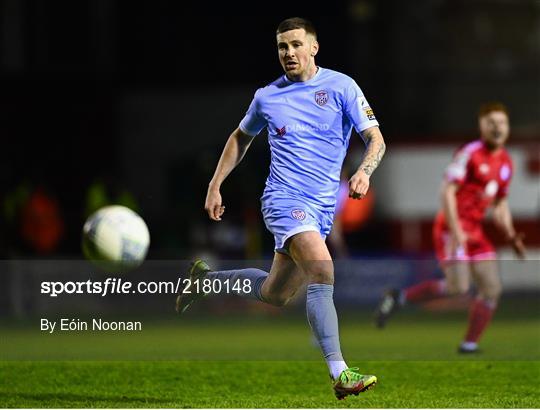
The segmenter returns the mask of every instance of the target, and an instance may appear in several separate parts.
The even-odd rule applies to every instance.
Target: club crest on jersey
[[[316,103],[320,106],[324,106],[328,101],[328,93],[324,90],[319,91],[315,92],[315,99]]]
[[[501,180],[506,181],[509,179],[511,173],[510,168],[509,166],[505,164],[505,165],[502,166],[500,170],[500,176]]]
[[[298,209],[296,209],[291,211],[291,214],[294,219],[301,221],[305,219],[306,215],[305,211]]]
[[[485,195],[488,197],[494,197],[496,194],[498,190],[499,186],[496,180],[492,180],[488,182],[485,187]]]

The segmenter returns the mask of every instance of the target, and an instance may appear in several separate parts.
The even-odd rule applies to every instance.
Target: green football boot
[[[356,395],[372,388],[377,384],[377,377],[373,375],[363,375],[359,373],[359,368],[355,367],[353,368],[348,368],[342,371],[339,377],[334,382],[334,388],[335,394],[338,400],[342,400],[349,395]]]
[[[211,270],[207,264],[202,259],[196,259],[191,265],[189,271],[189,281],[176,298],[176,312],[180,314],[184,313],[195,301],[205,296],[205,295],[202,291],[197,294],[197,288],[193,283],[198,280],[202,288],[202,281],[206,276],[207,273]]]

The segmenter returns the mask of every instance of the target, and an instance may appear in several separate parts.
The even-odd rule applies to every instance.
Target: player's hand
[[[451,237],[451,245],[452,255],[456,256],[457,254],[460,249],[462,253],[466,248],[466,245],[468,238],[467,234],[461,229],[456,230],[458,231],[452,232]]]
[[[519,259],[525,259],[526,257],[526,249],[523,241],[525,237],[526,236],[522,233],[517,233],[511,238],[510,239],[510,243],[514,251],[514,252]]]
[[[356,199],[362,199],[366,195],[369,188],[370,182],[370,178],[363,170],[359,170],[349,179],[349,197]]]
[[[205,209],[209,216],[209,218],[215,221],[221,221],[221,217],[225,211],[225,207],[222,204],[222,198],[220,193],[218,189],[209,188],[207,194],[205,202]]]

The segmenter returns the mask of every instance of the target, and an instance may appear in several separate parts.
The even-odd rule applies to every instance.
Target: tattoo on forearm
[[[378,133],[370,131],[363,134],[364,138],[368,143],[367,149],[364,158],[360,167],[369,177],[372,174],[379,164],[381,160],[384,155],[386,148],[382,138],[380,138]]]

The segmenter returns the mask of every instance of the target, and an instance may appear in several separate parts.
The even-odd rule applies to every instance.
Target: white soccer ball
[[[150,236],[146,223],[137,213],[126,207],[118,205],[105,206],[89,216],[83,227],[83,234],[82,247],[85,257],[104,270],[114,272],[125,272],[135,268],[143,262],[147,253],[150,241]]]

